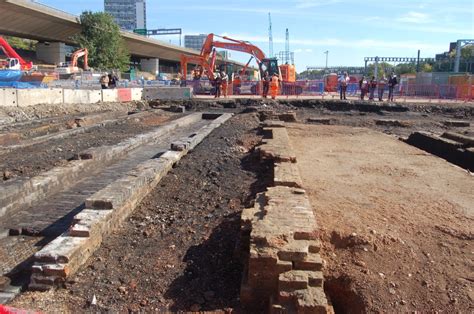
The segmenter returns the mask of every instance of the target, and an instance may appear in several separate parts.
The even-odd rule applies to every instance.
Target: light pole
[[[328,50],[323,53],[326,54],[326,71],[328,67],[328,57],[329,51]]]

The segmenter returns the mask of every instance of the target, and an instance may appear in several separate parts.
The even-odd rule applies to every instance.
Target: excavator
[[[69,63],[63,63],[57,68],[57,72],[58,72],[60,76],[69,76],[80,72],[80,69],[78,67],[78,60],[80,57],[84,57],[84,66],[83,68],[86,72],[89,68],[88,63],[88,52],[87,48],[82,48],[72,53],[71,58],[71,62]]]
[[[4,53],[7,57],[8,57],[3,65],[3,67],[9,70],[16,70],[29,71],[33,68],[33,64],[34,63],[25,61],[8,43],[4,38],[0,36],[0,48]]]
[[[186,80],[187,70],[187,63],[193,63],[203,68],[210,80],[214,80],[214,69],[216,61],[216,48],[224,49],[247,53],[252,56],[241,72],[244,73],[253,57],[256,60],[259,68],[260,76],[263,77],[265,72],[268,71],[269,75],[277,74],[282,82],[283,88],[283,93],[285,90],[285,84],[296,82],[296,73],[294,65],[287,64],[279,66],[277,58],[267,58],[264,52],[258,47],[248,42],[240,40],[233,39],[226,36],[222,37],[211,33],[207,37],[204,43],[199,56],[193,57],[182,55],[181,60],[182,79]],[[217,41],[213,39],[219,37],[227,41]]]

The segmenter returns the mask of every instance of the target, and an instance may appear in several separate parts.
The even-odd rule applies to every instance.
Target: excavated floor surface
[[[268,182],[267,165],[259,163],[248,151],[261,137],[254,131],[258,124],[253,113],[237,116],[215,131],[175,168],[144,201],[122,229],[107,239],[85,268],[61,289],[45,293],[24,293],[12,303],[16,306],[51,311],[66,311],[110,310],[133,311],[157,309],[185,310],[238,308],[240,278],[242,271],[235,248],[239,226],[239,214],[256,192],[262,190]],[[365,212],[366,221],[359,226],[364,232],[342,227],[340,217],[333,217],[334,211],[327,214],[324,222],[328,267],[330,294],[343,296],[354,309],[376,309],[388,311],[404,311],[417,308],[438,310],[465,309],[472,311],[472,259],[472,229],[457,229],[456,218],[466,219],[447,203],[432,201],[425,195],[423,208],[430,211],[430,219],[439,219],[438,228],[429,224],[428,218],[423,225],[409,224],[411,214],[381,199],[384,216],[373,227],[369,224],[379,212]],[[341,110],[318,102],[286,101],[279,103],[267,101],[265,106],[258,100],[241,100],[242,105],[256,107],[261,110],[294,111],[299,122],[311,124],[307,118],[329,119],[330,123],[352,127],[365,127],[387,134],[386,140],[392,141],[415,131],[453,132],[474,136],[473,121],[474,106],[468,104],[433,104],[419,105],[401,104],[409,108],[408,112]],[[390,184],[398,175],[399,167],[390,165],[379,169],[376,188],[399,197],[392,189],[402,184]],[[412,239],[433,237],[427,243],[418,245],[390,233],[374,242],[391,220],[411,228],[408,233]],[[228,111],[241,111],[243,106],[233,110],[226,102],[202,101],[162,102],[162,105],[185,105],[188,109],[205,110],[226,106]],[[372,163],[363,172],[345,173],[336,167],[334,171],[340,186],[354,188],[359,178],[371,175]],[[447,266],[450,255],[456,260],[450,264],[471,268],[463,275],[439,268],[440,259],[433,257],[436,267],[430,268],[431,256],[440,252]],[[376,261],[382,251],[390,268],[384,272],[369,268],[371,261]],[[59,159],[51,158],[45,153],[37,156],[41,169],[50,169]],[[471,126],[460,128],[444,125],[445,120],[462,120],[471,122]],[[419,278],[410,288],[416,291],[414,299],[409,299],[405,276]],[[375,120],[399,120],[403,125],[395,126],[377,124]],[[313,158],[307,171],[307,175],[321,172],[316,167],[317,159]],[[354,212],[372,210],[371,201],[355,207]],[[305,142],[307,134],[301,134],[306,151],[316,147],[316,141]],[[344,311],[346,305],[334,298],[337,311]],[[412,254],[425,258],[410,265]],[[439,158],[431,157],[443,163],[443,167],[454,167]],[[29,160],[23,160],[17,167],[28,167]],[[368,234],[369,244],[357,242]],[[89,306],[94,294],[97,299],[97,306]],[[413,166],[415,173],[425,165],[421,163]],[[333,235],[330,230],[331,226],[342,228]],[[50,147],[50,151],[63,146],[60,142]],[[318,193],[329,193],[325,184]],[[363,195],[371,189],[365,186],[359,194]],[[401,189],[400,198],[408,197],[405,190]],[[344,187],[331,194],[342,195]],[[406,270],[402,277],[396,269]],[[13,154],[6,162],[15,162]],[[417,191],[418,187],[410,187],[406,190]],[[319,144],[324,148],[333,142]],[[468,176],[468,172],[454,168]],[[448,193],[456,187],[448,186]],[[351,233],[357,233],[353,242]],[[446,282],[438,278],[449,278]],[[465,260],[460,257],[467,253]]]
[[[3,182],[7,182],[16,177],[31,177],[57,166],[64,164],[77,153],[89,148],[116,144],[135,135],[148,132],[165,122],[179,117],[179,115],[161,111],[150,113],[147,119],[133,118],[133,115],[119,119],[119,122],[103,126],[98,129],[93,129],[80,134],[76,134],[62,139],[55,139],[45,142],[25,147],[7,149],[0,154],[0,174],[3,173]]]
[[[325,287],[334,304],[336,312],[403,312],[424,311],[471,312],[474,308],[473,260],[474,244],[474,177],[465,170],[383,134],[363,128],[353,128],[337,126],[314,126],[295,124],[288,127],[291,143],[296,154],[304,187],[307,191],[322,231],[323,246],[322,253],[327,262]]]
[[[256,193],[263,190],[269,183],[268,165],[260,164],[251,150],[261,137],[257,133],[258,120],[255,114],[244,114],[235,117],[215,131],[189,155],[185,157],[175,169],[165,177],[157,188],[149,194],[120,230],[105,240],[100,249],[93,255],[88,265],[68,282],[65,288],[49,293],[26,293],[15,300],[12,305],[46,311],[54,309],[63,311],[86,310],[137,311],[166,310],[178,311],[185,310],[213,310],[239,307],[239,293],[242,270],[237,248],[240,229],[240,211],[252,201]],[[94,294],[98,301],[96,306],[89,306]]]

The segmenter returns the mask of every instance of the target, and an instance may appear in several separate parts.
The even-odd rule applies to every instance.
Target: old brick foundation
[[[332,307],[328,303],[323,287],[322,260],[319,254],[320,244],[318,228],[313,211],[305,191],[301,187],[301,180],[294,155],[291,148],[288,135],[283,123],[279,121],[265,121],[263,131],[268,137],[259,148],[261,158],[274,161],[274,186],[268,188],[266,192],[257,195],[254,207],[243,210],[241,221],[242,250],[245,254],[245,269],[241,289],[241,305],[249,311],[266,311],[270,313],[333,313]]]

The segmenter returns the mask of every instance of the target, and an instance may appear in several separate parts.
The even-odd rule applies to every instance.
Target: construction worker
[[[368,91],[369,83],[365,76],[362,76],[361,80],[359,81],[359,85],[361,92],[361,100],[364,100],[365,96],[366,95]]]
[[[263,98],[267,98],[270,86],[271,77],[270,76],[268,71],[265,71],[264,75],[262,79],[262,85],[263,89],[262,94]]]
[[[217,72],[214,74],[214,78],[215,94],[215,98],[220,98],[221,92],[221,90],[222,80],[219,72]]]
[[[388,100],[393,102],[393,94],[395,86],[398,84],[397,78],[395,74],[392,74],[388,82],[389,91]]]
[[[226,97],[227,99],[228,91],[228,77],[224,70],[220,72],[221,81],[221,85],[222,93],[225,99]]]
[[[377,82],[374,75],[372,77],[369,84],[370,95],[369,96],[369,100],[374,100],[374,97],[375,91],[377,87]]]
[[[109,78],[107,73],[106,73],[102,75],[100,79],[101,88],[104,89],[108,89],[109,82]]]
[[[346,100],[346,95],[347,87],[349,83],[350,79],[348,73],[346,72],[339,78],[340,90],[340,99],[342,100]]]
[[[276,95],[277,97],[280,81],[279,77],[276,73],[272,76],[270,84],[271,95],[272,99],[276,99]]]

